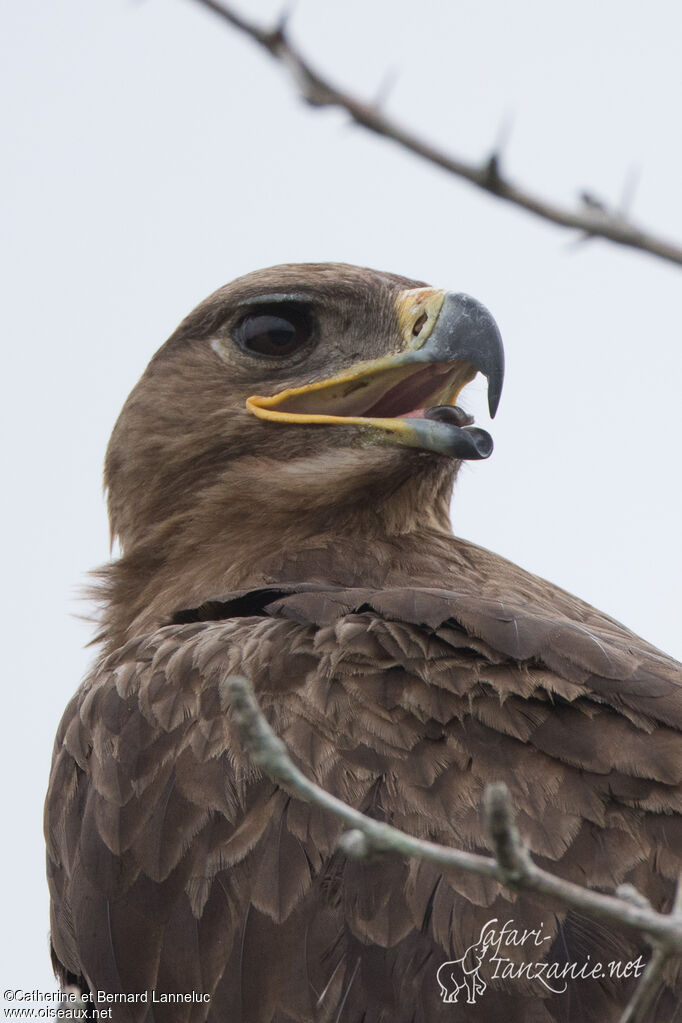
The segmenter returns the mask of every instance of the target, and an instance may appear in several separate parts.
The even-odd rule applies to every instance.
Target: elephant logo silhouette
[[[460,991],[465,990],[467,1003],[474,1004],[478,995],[482,995],[487,986],[485,982],[480,975],[480,968],[490,947],[479,938],[477,942],[468,947],[463,956],[458,959],[444,962],[439,968],[436,975],[443,1003],[457,1003]]]

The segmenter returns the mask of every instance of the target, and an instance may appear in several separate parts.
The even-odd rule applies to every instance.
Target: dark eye
[[[303,309],[276,310],[249,313],[239,321],[233,331],[233,338],[240,347],[250,353],[270,357],[284,357],[293,353],[305,345],[311,339],[312,325],[308,313]]]

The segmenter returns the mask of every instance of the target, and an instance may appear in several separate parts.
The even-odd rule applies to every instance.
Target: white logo
[[[494,926],[499,922],[495,917],[482,927],[478,940],[467,948],[461,957],[441,964],[436,975],[442,1001],[446,1003],[456,1003],[464,991],[467,1004],[475,1004],[478,997],[483,995],[490,981],[497,979],[509,981],[521,978],[539,981],[546,989],[556,994],[562,994],[567,990],[569,980],[602,978],[608,976],[618,979],[639,977],[645,966],[641,954],[636,960],[626,963],[613,961],[606,964],[591,962],[589,954],[584,963],[561,963],[542,961],[519,962],[518,954],[511,957],[505,955],[503,950],[528,946],[539,950],[545,942],[552,942],[552,935],[543,933],[538,929],[516,930],[513,920],[507,920],[499,929]]]
[[[475,1004],[477,995],[482,995],[487,986],[485,982],[480,975],[480,969],[488,950],[489,946],[483,945],[480,938],[477,943],[469,946],[464,955],[458,959],[444,962],[439,968],[436,974],[441,993],[441,997],[444,1003],[457,1002],[460,991],[465,990],[468,1004]]]

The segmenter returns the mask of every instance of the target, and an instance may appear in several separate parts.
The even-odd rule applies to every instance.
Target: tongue
[[[473,424],[475,419],[458,406],[442,405],[426,409],[418,409],[402,414],[396,418],[427,419],[443,422],[454,426],[463,427]]]
[[[426,419],[426,409],[416,409],[409,412],[403,413],[395,418]]]
[[[433,407],[422,412],[423,417],[429,419],[446,423],[455,426],[462,427],[472,425],[475,419],[458,406],[443,405]]]

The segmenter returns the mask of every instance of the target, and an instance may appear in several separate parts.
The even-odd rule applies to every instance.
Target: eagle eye
[[[304,308],[289,306],[283,309],[270,308],[249,312],[240,319],[233,330],[233,339],[241,349],[251,354],[268,357],[285,357],[297,351],[310,341],[312,334],[312,324],[310,316]]]

